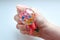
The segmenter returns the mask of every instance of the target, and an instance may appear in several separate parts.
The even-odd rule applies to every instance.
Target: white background
[[[20,33],[19,32],[16,28],[16,22],[14,20],[14,16],[17,12],[16,11],[16,5],[18,4],[25,5],[36,8],[40,11],[40,14],[41,12],[43,16],[50,22],[51,22],[56,25],[60,26],[60,1],[58,0],[54,0],[56,1],[52,0],[48,1],[50,0],[41,0],[43,1],[39,0],[32,0],[34,1],[30,0],[0,0],[0,40],[40,40],[40,38],[34,37],[24,36]]]

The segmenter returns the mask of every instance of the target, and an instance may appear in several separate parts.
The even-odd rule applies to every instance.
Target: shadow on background
[[[15,35],[16,38],[14,39],[19,40],[43,40],[43,39],[31,36],[21,34],[20,32],[16,32]]]

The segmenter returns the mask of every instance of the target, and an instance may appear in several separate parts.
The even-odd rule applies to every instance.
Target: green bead
[[[37,32],[39,32],[39,28],[38,27],[34,30]]]

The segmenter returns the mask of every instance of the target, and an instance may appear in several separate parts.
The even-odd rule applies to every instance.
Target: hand
[[[42,35],[42,32],[41,32],[44,27],[45,29],[45,23],[46,25],[47,21],[40,13],[36,12],[36,9],[32,8],[31,9],[35,12],[36,16],[36,23],[39,29],[39,32],[35,32],[35,30],[32,35],[33,36],[41,36],[40,33],[40,31]],[[16,25],[17,29],[19,29],[21,33],[30,35],[28,30],[26,29],[26,25],[22,23],[19,19],[19,17],[17,13],[14,18],[17,22],[17,27]],[[18,8],[17,9],[18,13],[21,11],[22,11],[27,8],[29,7],[21,5],[20,5],[16,7]],[[28,29],[29,29],[29,28],[28,27]]]
[[[59,32],[60,28],[52,24],[45,19],[41,14],[42,13],[39,13],[36,9],[32,8],[31,8],[34,12],[36,16],[36,19],[35,17],[37,26],[39,28],[39,32],[34,31],[32,35],[31,36],[41,37],[47,40],[60,40],[60,30]],[[19,11],[22,11],[27,8],[30,8],[28,7],[23,5],[19,5],[15,8],[17,8],[18,14],[15,15],[14,18],[17,22],[17,27],[16,25],[17,29],[19,29],[22,34],[25,34],[30,35],[29,30],[26,29],[26,25],[22,23],[23,22],[19,20],[19,16],[17,15],[21,12]],[[28,27],[28,29],[29,29],[29,28]]]

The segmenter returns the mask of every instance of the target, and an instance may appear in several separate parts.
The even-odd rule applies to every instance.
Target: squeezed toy
[[[34,33],[32,32],[36,30],[34,29],[38,28],[36,27],[35,18],[35,14],[33,10],[29,8],[26,8],[26,9],[20,12],[19,15],[21,21],[25,24],[26,24],[27,27],[29,27],[30,34]]]

